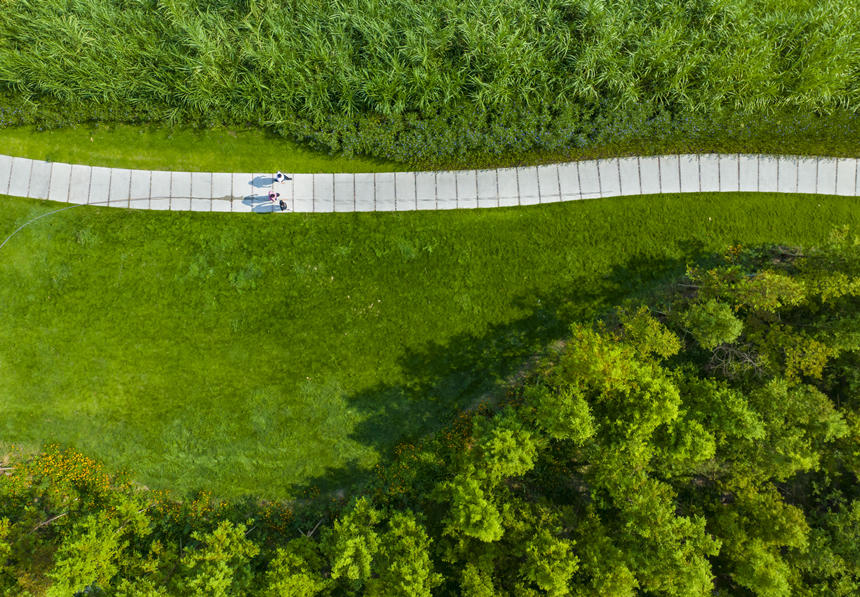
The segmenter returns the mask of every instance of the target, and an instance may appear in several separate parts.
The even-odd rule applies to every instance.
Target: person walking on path
[[[286,204],[284,200],[280,200],[279,203],[280,210],[282,211],[282,212],[286,210]]]
[[[280,193],[277,193],[273,191],[270,191],[268,195],[269,200],[273,203],[280,197]]]
[[[279,171],[275,174],[275,178],[276,182],[281,183],[285,182],[291,179],[284,174],[280,171]]]

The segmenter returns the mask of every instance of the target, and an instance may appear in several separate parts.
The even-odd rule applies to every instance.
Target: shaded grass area
[[[0,253],[0,437],[4,443],[31,448],[55,440],[103,459],[110,467],[126,467],[145,484],[185,492],[204,487],[219,496],[298,497],[313,487],[333,490],[358,484],[375,464],[388,458],[393,446],[439,428],[459,410],[496,387],[532,353],[564,334],[570,321],[592,319],[629,294],[682,271],[687,261],[734,243],[820,244],[834,225],[858,223],[860,200],[844,197],[738,193],[630,197],[519,208],[441,212],[272,216],[142,212],[80,206],[42,219],[15,236]],[[0,204],[0,235],[4,238],[20,224],[60,205],[5,197]]]
[[[41,131],[32,126],[0,128],[0,153],[33,159],[121,168],[186,171],[235,172],[283,171],[288,172],[375,172],[405,170],[404,166],[388,161],[371,158],[336,156],[312,149],[259,128],[225,127],[200,128],[185,126],[176,126],[87,123],[69,127]]]

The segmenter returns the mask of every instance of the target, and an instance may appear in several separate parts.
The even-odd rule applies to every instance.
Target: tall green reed
[[[35,121],[48,126],[88,120],[257,123],[334,152],[363,153],[418,163],[449,162],[469,155],[572,150],[609,134],[635,136],[654,134],[646,123],[668,113],[677,129],[690,117],[760,121],[760,115],[857,112],[860,105],[860,7],[848,0],[781,2],[768,0],[397,0],[6,0],[0,13],[0,126]]]

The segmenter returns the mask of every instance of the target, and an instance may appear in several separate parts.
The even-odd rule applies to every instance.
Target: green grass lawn
[[[252,172],[281,170],[287,172],[386,172],[407,170],[407,166],[372,158],[332,156],[257,128],[238,128],[218,127],[203,129],[185,126],[172,127],[153,125],[91,124],[40,131],[31,126],[0,128],[0,153],[33,159],[121,168],[216,172]]]
[[[79,206],[47,217],[22,230],[0,252],[0,436],[5,444],[31,449],[45,442],[60,442],[129,470],[144,484],[184,492],[203,487],[223,497],[253,494],[271,498],[297,497],[312,483],[325,489],[348,488],[388,455],[396,443],[437,429],[457,410],[485,394],[535,350],[564,335],[570,320],[592,318],[626,295],[683,270],[687,260],[732,243],[780,242],[807,245],[823,242],[834,225],[859,224],[860,199],[843,197],[738,193],[631,197],[518,208],[445,212],[259,215],[151,212]],[[0,240],[25,221],[60,205],[32,200],[0,198]]]

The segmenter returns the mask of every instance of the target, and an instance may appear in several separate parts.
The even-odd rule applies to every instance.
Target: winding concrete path
[[[380,173],[290,173],[288,182],[276,183],[270,173],[225,173],[134,170],[57,163],[0,155],[0,194],[70,203],[157,210],[221,212],[281,212],[266,198],[270,188],[276,190],[292,212],[406,211],[516,206],[615,196],[665,193],[754,191],[860,196],[860,160],[852,158],[806,157],[735,154],[703,154],[599,159],[541,166],[480,170]]]

